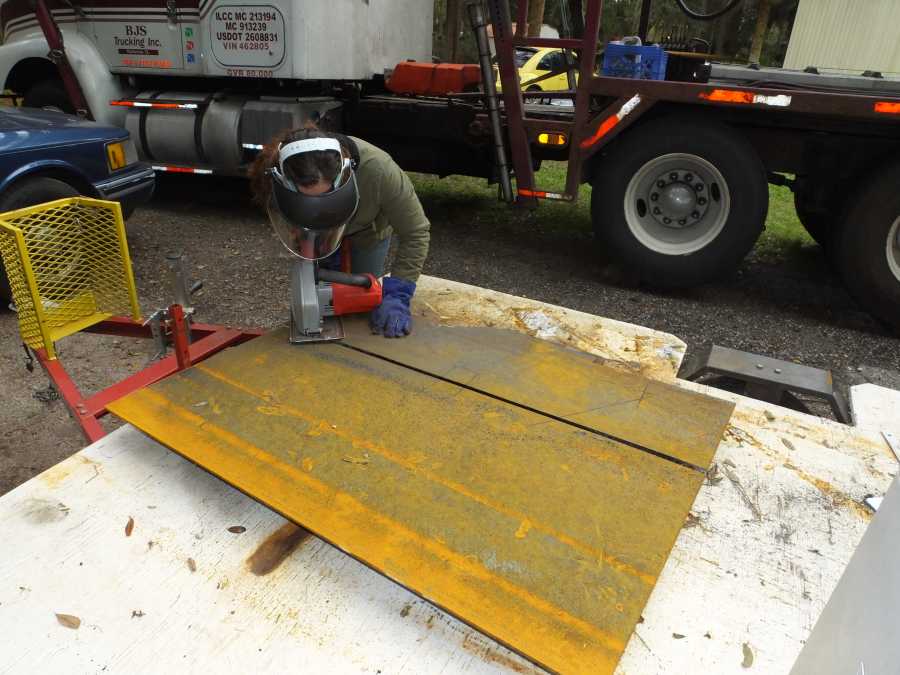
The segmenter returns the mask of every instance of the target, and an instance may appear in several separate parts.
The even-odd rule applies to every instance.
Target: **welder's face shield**
[[[277,235],[288,250],[296,256],[312,261],[324,259],[334,253],[340,245],[346,226],[356,213],[359,201],[358,189],[354,172],[348,159],[343,162],[339,174],[335,179],[331,190],[317,195],[303,194],[284,173],[283,166],[284,160],[295,154],[313,151],[333,151],[341,153],[340,143],[335,139],[325,138],[315,138],[290,143],[282,147],[279,154],[279,166],[272,169],[272,192],[267,208],[270,221]]]

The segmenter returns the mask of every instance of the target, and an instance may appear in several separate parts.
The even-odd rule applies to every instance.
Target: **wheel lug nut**
[[[665,217],[664,216],[663,221],[665,224],[669,224],[671,223],[671,219],[669,217]]]
[[[701,216],[700,215],[699,212],[695,210],[691,213],[691,217],[697,219]]]
[[[687,182],[691,182],[693,179],[693,175],[690,173],[686,173],[684,177],[684,180]]]
[[[665,187],[665,181],[661,180],[658,180],[656,184],[658,188],[662,188]]]
[[[661,210],[659,207],[655,207],[653,208],[653,212],[656,216],[657,215],[661,214]]]
[[[677,181],[678,179],[678,173],[674,172],[671,172],[669,175],[670,180],[673,181]]]
[[[702,183],[699,183],[695,185],[695,189],[698,193],[699,192],[703,191],[704,187]]]
[[[698,199],[698,204],[703,205],[705,205],[707,202],[708,201],[704,198],[702,197]]]
[[[651,201],[656,201],[660,198],[659,197],[658,193],[654,193],[656,192],[652,193],[650,197]]]
[[[678,221],[679,225],[685,226],[687,223],[686,219],[681,219]]]

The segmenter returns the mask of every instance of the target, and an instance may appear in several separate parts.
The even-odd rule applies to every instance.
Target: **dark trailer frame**
[[[575,90],[534,94],[522,93],[514,56],[516,47],[554,47],[584,55],[597,55],[602,0],[586,0],[584,34],[582,38],[528,38],[523,34],[527,24],[528,0],[519,0],[517,22],[513,31],[509,0],[487,0],[495,41],[509,151],[516,179],[519,200],[546,198],[575,201],[579,186],[590,175],[583,170],[593,156],[624,130],[654,109],[672,112],[675,106],[717,109],[727,119],[748,125],[775,126],[766,133],[790,130],[855,133],[900,139],[900,93],[864,94],[848,90],[825,91],[806,88],[767,86],[737,86],[732,83],[702,83],[616,78],[596,74],[594,58],[572,58],[570,62],[580,75]],[[533,155],[539,135],[548,131],[567,134],[568,166],[565,193],[557,194],[541,190],[534,184]],[[530,113],[524,99],[537,97],[542,99],[565,98],[574,100],[574,113],[567,122],[557,114],[550,120]],[[796,171],[798,164],[782,156],[775,170]],[[775,154],[767,153],[774,162]]]
[[[526,38],[527,0],[519,0],[514,31],[509,0],[484,0],[468,5],[481,56],[481,92],[418,97],[366,92],[349,105],[344,118],[347,130],[387,148],[405,169],[441,175],[472,175],[500,183],[501,199],[532,209],[542,198],[574,203],[582,183],[592,184],[591,216],[598,245],[634,277],[655,287],[687,287],[733,274],[763,231],[768,211],[769,183],[790,186],[801,223],[822,246],[854,298],[874,316],[900,331],[900,83],[874,79],[712,65],[708,83],[609,77],[596,73],[602,0],[586,0],[582,37]],[[523,91],[514,57],[519,47],[561,48],[570,85],[567,91]],[[568,171],[562,193],[534,184],[541,160],[566,161]],[[497,66],[492,63],[487,40],[487,23],[493,27]],[[556,70],[529,81],[528,86],[562,73]],[[545,103],[569,99],[569,107]],[[495,91],[496,68],[502,91]]]

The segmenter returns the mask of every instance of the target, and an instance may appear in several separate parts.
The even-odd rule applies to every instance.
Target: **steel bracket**
[[[706,375],[717,375],[735,379],[745,383],[744,395],[779,405],[799,402],[793,394],[801,393],[823,399],[828,402],[836,418],[842,423],[851,424],[851,417],[849,408],[842,394],[834,388],[832,371],[812,367],[715,345],[710,345],[685,358],[678,376],[685,380],[695,381]]]

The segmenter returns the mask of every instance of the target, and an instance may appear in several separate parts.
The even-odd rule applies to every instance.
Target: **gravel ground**
[[[540,212],[530,217],[533,228],[480,227],[465,204],[424,203],[433,221],[432,250],[425,273],[560,305],[673,333],[693,348],[712,343],[832,369],[841,383],[871,381],[900,389],[900,341],[883,330],[854,304],[829,271],[819,250],[812,246],[785,260],[764,262],[751,256],[732,279],[703,288],[664,294],[629,287],[612,264],[601,262],[587,236],[541,226]],[[237,325],[272,327],[285,321],[288,313],[286,278],[288,255],[271,234],[264,216],[250,203],[245,182],[236,180],[163,177],[152,205],[137,213],[128,224],[129,242],[144,313],[167,302],[163,255],[174,247],[186,250],[193,274],[205,284],[196,298],[199,320]],[[0,311],[0,379],[6,401],[0,412],[0,495],[80,449],[85,443],[59,401],[43,402],[36,397],[48,384],[40,369],[27,373],[13,314]],[[150,349],[144,341],[77,336],[61,342],[63,360],[84,391],[92,392],[146,364]]]

